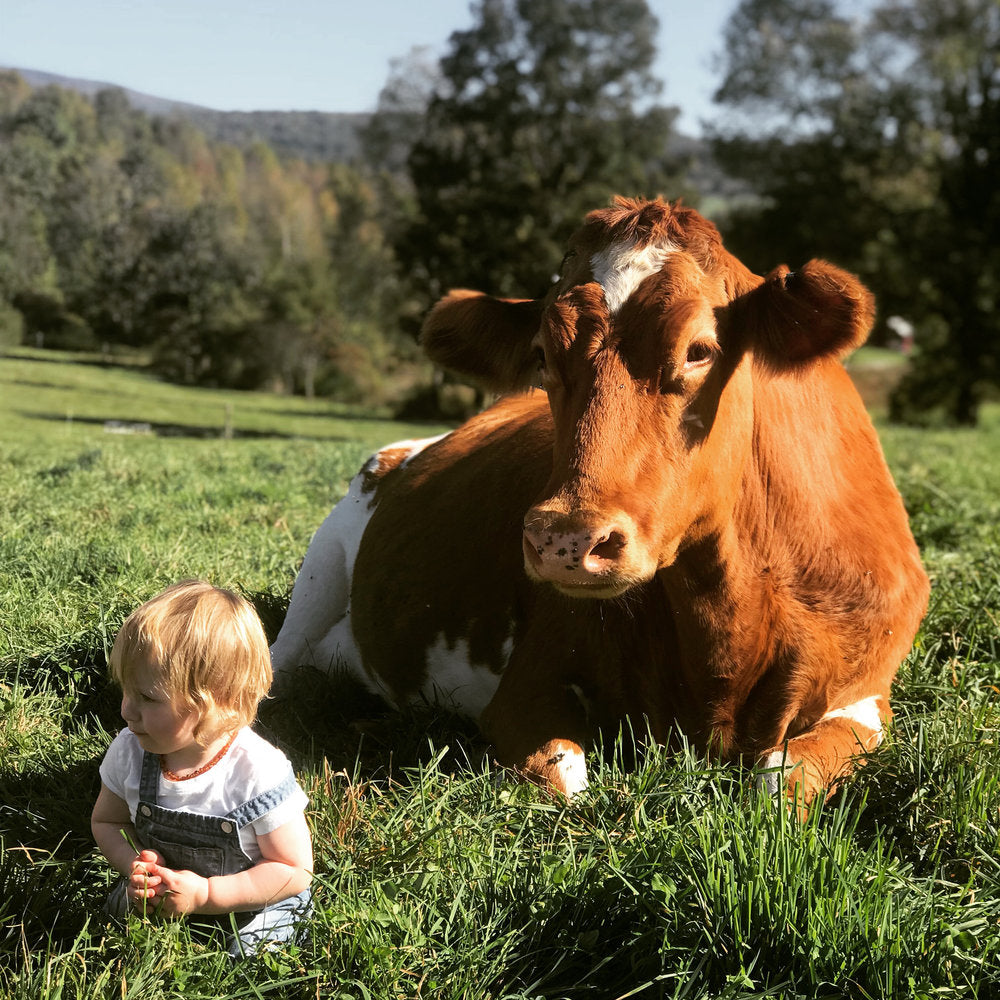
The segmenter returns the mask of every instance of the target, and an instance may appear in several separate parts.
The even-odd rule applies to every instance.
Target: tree
[[[239,343],[240,337],[257,317],[258,311],[244,293],[248,282],[246,261],[240,257],[240,248],[227,244],[221,208],[207,201],[188,211],[176,209],[155,217],[151,236],[133,270],[133,282],[140,291],[138,323],[154,346],[154,368],[170,379],[195,384],[255,386],[255,378],[246,378],[246,369],[252,369],[257,359]]]
[[[94,144],[94,117],[91,105],[79,96],[52,86],[33,91],[23,86],[19,76],[7,73],[0,76],[0,303],[11,303],[23,315],[22,333],[36,342],[78,347],[89,345],[89,331],[81,317],[66,308],[65,297],[60,286],[58,261],[53,236],[60,231],[52,225],[52,212],[69,165]]]
[[[921,310],[926,330],[936,326],[946,334],[935,342],[925,336],[924,352],[892,401],[895,416],[917,418],[931,403],[940,406],[958,424],[974,424],[987,387],[1000,385],[1000,109],[1000,5],[994,0],[956,0],[942,5],[924,0],[912,7],[899,2],[886,5],[881,14],[885,31],[909,42],[912,56],[908,74],[917,77],[911,108],[935,144],[936,198],[920,218],[921,274],[932,276],[923,291]]]
[[[404,56],[390,60],[389,78],[380,93],[376,112],[359,132],[364,159],[377,170],[398,177],[405,177],[408,154],[420,137],[429,103],[442,82],[437,62],[428,46],[415,46]]]
[[[657,194],[669,180],[669,139],[675,112],[651,103],[661,88],[651,73],[656,22],[644,0],[481,0],[473,5],[474,27],[453,34],[406,165],[416,198],[416,217],[398,239],[397,253],[404,272],[423,293],[424,305],[451,286],[465,285],[513,295],[539,295],[559,262],[563,242],[586,211],[605,204],[613,193]]]
[[[723,81],[715,98],[740,116],[718,127],[713,146],[728,171],[749,181],[761,198],[752,210],[735,213],[727,229],[728,242],[755,267],[822,253],[860,272],[877,292],[883,314],[901,312],[916,322],[918,351],[911,370],[895,394],[892,409],[897,418],[924,419],[933,411],[958,424],[974,424],[986,385],[997,383],[1000,366],[1000,228],[1000,4],[993,0],[882,0],[852,18],[830,0],[743,0],[727,26]]]

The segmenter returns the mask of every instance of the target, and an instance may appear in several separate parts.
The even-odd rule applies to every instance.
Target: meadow
[[[138,365],[16,349],[0,360],[0,998],[427,998],[487,1000],[506,998],[1000,998],[1000,407],[986,408],[978,430],[879,429],[933,583],[930,611],[895,685],[893,731],[853,780],[804,822],[762,798],[745,770],[711,765],[693,753],[649,749],[629,763],[619,744],[591,753],[592,787],[570,806],[498,773],[472,727],[436,711],[396,714],[346,685],[303,672],[290,699],[263,707],[260,728],[289,754],[308,793],[316,851],[315,910],[309,941],[237,966],[191,939],[182,923],[132,924],[125,932],[105,926],[97,914],[112,875],[92,844],[88,822],[103,751],[120,724],[118,693],[106,678],[106,657],[120,622],[136,605],[176,579],[195,576],[238,590],[255,603],[272,637],[283,617],[298,564],[314,531],[372,447],[395,439],[439,432],[321,401],[177,387],[151,380]]]

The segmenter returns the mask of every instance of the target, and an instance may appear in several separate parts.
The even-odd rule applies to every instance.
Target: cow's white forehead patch
[[[645,278],[661,270],[667,258],[676,249],[668,245],[649,245],[638,250],[635,242],[620,240],[611,243],[603,249],[593,254],[590,260],[593,277],[604,289],[605,299],[609,312],[613,315],[618,311]]]

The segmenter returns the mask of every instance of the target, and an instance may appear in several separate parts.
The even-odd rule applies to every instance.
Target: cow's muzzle
[[[572,596],[606,597],[619,595],[637,582],[629,529],[625,522],[609,521],[595,516],[558,514],[536,506],[524,518],[523,547],[526,573],[533,579],[551,584],[561,591]]]

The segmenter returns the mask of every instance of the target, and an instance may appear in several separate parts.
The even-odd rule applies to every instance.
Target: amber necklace
[[[208,771],[220,761],[232,745],[238,732],[234,732],[225,744],[212,759],[200,767],[184,775],[180,775],[168,769],[163,758],[160,758],[160,765],[163,775],[170,780],[175,781],[185,781],[196,777]]]

